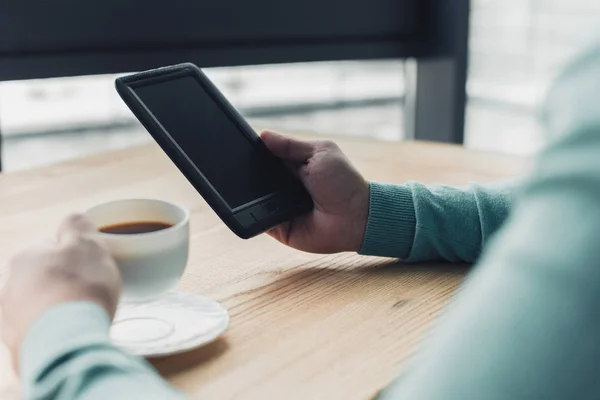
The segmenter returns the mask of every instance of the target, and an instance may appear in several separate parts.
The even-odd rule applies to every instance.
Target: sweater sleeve
[[[33,326],[27,334],[21,350],[21,374],[24,398],[33,400],[52,399],[93,400],[109,399],[113,400],[140,399],[183,400],[187,398],[171,387],[142,359],[128,355],[113,346],[109,340],[109,330],[110,322],[106,312],[97,305],[86,302],[74,302],[59,305],[46,312]]]
[[[397,257],[410,262],[433,260],[445,260],[453,262],[474,262],[478,257],[484,245],[502,225],[509,213],[517,187],[516,182],[510,182],[486,186],[471,184],[463,188],[438,185],[425,185],[415,182],[409,182],[404,185],[390,185],[378,183],[370,183],[370,210],[364,242],[360,254],[367,255]]]

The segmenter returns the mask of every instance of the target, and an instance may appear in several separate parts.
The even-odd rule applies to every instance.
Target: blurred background
[[[473,0],[469,46],[468,101],[466,118],[465,147],[514,154],[533,154],[544,144],[544,138],[536,124],[536,112],[552,79],[564,64],[593,39],[600,21],[600,2],[593,0]],[[403,140],[404,64],[402,60],[384,60],[285,64],[243,67],[212,68],[205,71],[255,127],[298,133],[319,133],[331,136],[351,136],[393,141]],[[100,152],[148,143],[152,140],[120,100],[113,88],[114,75],[5,82],[0,82],[0,124],[4,137],[4,170],[9,171],[25,169]]]

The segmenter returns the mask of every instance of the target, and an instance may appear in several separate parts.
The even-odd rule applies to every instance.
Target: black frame
[[[302,184],[287,168],[283,162],[272,155],[266,148],[260,138],[256,133],[209,79],[198,67],[190,62],[141,72],[116,79],[115,86],[120,96],[133,113],[177,167],[222,220],[235,234],[244,239],[255,236],[273,227],[311,210],[313,206],[312,199]],[[191,77],[195,79],[228,117],[237,127],[239,132],[266,157],[270,157],[270,161],[283,170],[288,175],[290,184],[284,190],[266,195],[239,206],[232,208],[173,138],[135,93],[136,88],[182,78]]]

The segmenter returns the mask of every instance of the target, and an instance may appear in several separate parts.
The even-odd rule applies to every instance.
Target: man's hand
[[[336,144],[328,141],[300,141],[271,132],[263,132],[260,137],[271,152],[292,167],[311,195],[315,206],[313,211],[274,228],[267,232],[274,238],[287,245],[300,250],[317,253],[333,253],[347,251],[358,251],[362,244],[369,212],[369,184],[351,164]]]
[[[20,347],[26,333],[36,319],[52,307],[61,303],[76,301],[92,301],[103,307],[107,312],[110,318],[114,317],[119,297],[121,284],[119,272],[115,263],[103,245],[96,238],[95,229],[87,219],[80,215],[74,215],[67,218],[59,228],[57,237],[53,240],[29,247],[15,256],[10,263],[10,275],[0,296],[0,303],[3,315],[2,332],[3,338],[10,350],[16,366]]]

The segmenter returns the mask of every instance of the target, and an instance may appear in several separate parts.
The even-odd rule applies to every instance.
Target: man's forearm
[[[115,400],[141,398],[146,399],[181,400],[186,398],[173,389],[142,360],[125,354],[110,344],[108,334],[110,322],[104,310],[93,303],[82,302],[63,304],[50,310],[37,321],[26,336],[21,352],[21,374],[24,399],[48,399],[99,400],[108,398]]]
[[[407,261],[420,261],[441,259],[456,262],[475,262],[484,245],[506,220],[511,208],[516,187],[515,182],[492,185],[486,187],[473,184],[463,188],[435,185],[425,185],[415,182],[410,182],[404,185],[387,185],[376,183],[371,183],[370,213],[361,254],[403,258]]]

